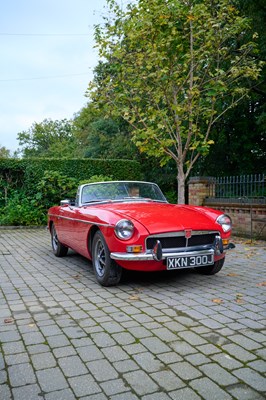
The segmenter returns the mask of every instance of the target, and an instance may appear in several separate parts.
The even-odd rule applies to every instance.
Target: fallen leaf
[[[243,294],[239,293],[237,293],[236,296],[236,302],[239,304],[243,304],[244,302],[243,298]]]
[[[135,295],[131,296],[130,295],[129,300],[140,300],[139,296]]]
[[[37,325],[35,323],[31,323],[27,326],[31,327],[35,327]]]
[[[259,287],[266,286],[266,281],[259,283],[255,286],[261,286]]]
[[[230,273],[228,274],[227,275],[227,276],[234,277],[236,277],[240,275],[236,273]]]
[[[213,302],[217,304],[222,304],[223,302],[223,300],[218,298],[214,298],[216,299],[212,299],[212,303]]]
[[[8,318],[4,319],[4,321],[5,324],[10,324],[14,323],[14,319],[12,318]]]

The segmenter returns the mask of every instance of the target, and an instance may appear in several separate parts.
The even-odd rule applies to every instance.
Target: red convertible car
[[[120,280],[123,268],[132,270],[145,271],[157,271],[193,268],[198,272],[203,274],[212,275],[221,270],[224,262],[226,250],[235,247],[229,242],[232,226],[230,217],[219,211],[208,208],[184,205],[177,205],[168,203],[158,186],[154,183],[126,181],[113,181],[87,184],[80,185],[75,200],[62,200],[60,206],[51,207],[48,212],[48,227],[50,231],[53,251],[57,257],[64,257],[70,248],[92,261],[94,271],[98,282],[104,286],[116,285]]]

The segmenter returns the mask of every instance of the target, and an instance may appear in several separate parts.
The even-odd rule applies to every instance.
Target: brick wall
[[[233,226],[233,234],[246,237],[263,239],[266,240],[266,205],[259,205],[253,204],[252,207],[249,205],[236,204],[232,204],[228,203],[224,204],[211,203],[210,201],[206,201],[205,205],[212,208],[217,209],[227,214],[232,218]],[[260,221],[264,219],[264,222]],[[256,220],[259,219],[259,221]]]
[[[205,177],[193,177],[189,180],[188,184],[189,190],[188,189],[189,204],[193,205],[197,205],[200,206],[204,204],[204,201],[206,197],[208,197],[210,192],[211,178]]]
[[[227,214],[232,218],[233,226],[233,234],[253,238],[257,238],[266,240],[266,204],[254,204],[230,203],[227,198],[227,202],[212,202],[212,200],[207,198],[211,192],[214,196],[214,190],[212,186],[212,178],[197,177],[190,179],[188,184],[189,188],[189,204],[194,205],[205,206],[217,209]]]

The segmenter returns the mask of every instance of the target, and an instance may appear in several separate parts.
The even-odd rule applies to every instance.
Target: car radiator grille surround
[[[169,234],[169,236],[161,235],[149,237],[146,240],[146,250],[152,250],[158,239],[160,241],[163,249],[170,249],[197,246],[209,245],[213,244],[218,233],[219,232],[212,232],[208,233],[201,234],[193,233],[191,237],[187,239],[184,234],[181,236],[173,235]]]

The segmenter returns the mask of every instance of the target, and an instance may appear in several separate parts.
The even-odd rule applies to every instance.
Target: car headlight
[[[134,230],[134,226],[132,222],[124,219],[117,222],[115,228],[115,233],[118,238],[123,240],[127,240],[131,238],[133,236]]]
[[[232,223],[231,219],[228,215],[224,214],[222,215],[220,215],[217,219],[217,223],[219,223],[222,227],[223,231],[226,232],[230,231],[232,228]]]

